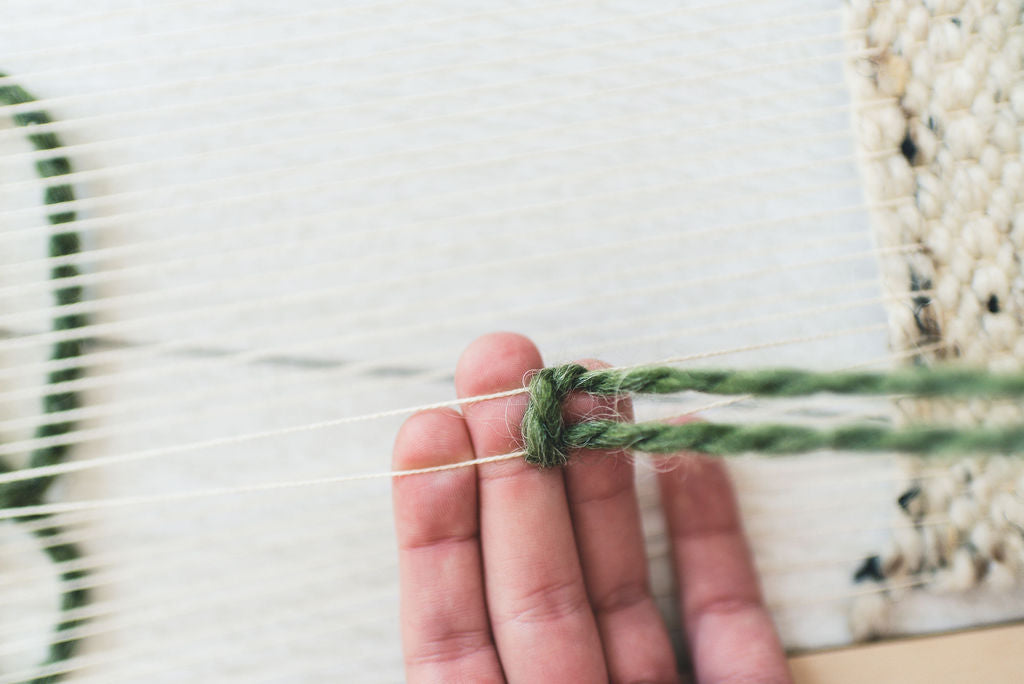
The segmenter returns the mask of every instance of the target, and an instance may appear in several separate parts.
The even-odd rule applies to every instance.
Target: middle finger
[[[562,473],[560,469],[541,470],[520,459],[479,466],[480,519],[486,595],[495,641],[506,676],[512,682],[600,682],[608,680],[600,638],[586,594],[567,503]],[[527,373],[543,365],[538,351],[528,339],[512,334],[495,334],[478,339],[464,352],[456,371],[456,388],[460,397],[488,394],[521,387]],[[523,395],[466,405],[464,413],[478,459],[519,449],[520,425],[526,401]]]

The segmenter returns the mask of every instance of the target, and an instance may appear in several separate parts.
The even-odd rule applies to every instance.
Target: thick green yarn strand
[[[582,422],[565,428],[565,444],[570,448],[609,449],[628,448],[651,453],[669,453],[685,450],[696,451],[713,455],[734,455],[753,452],[772,455],[804,453],[822,449],[877,452],[890,451],[927,455],[1014,452],[1024,451],[1024,426],[1003,429],[920,427],[897,429],[867,424],[854,424],[831,429],[818,429],[786,424],[730,424],[695,422],[678,425],[650,423],[630,424],[603,420]]]
[[[74,230],[62,230],[60,226],[77,220],[74,211],[61,211],[59,205],[76,199],[70,184],[55,184],[44,189],[43,203],[56,209],[48,215],[48,222],[55,227],[49,238],[49,256],[62,257],[80,252],[80,237]],[[0,485],[0,508],[12,508],[42,504],[54,477],[43,477]],[[54,389],[43,397],[43,411],[49,415],[79,407],[78,394],[60,388],[61,384],[81,378],[82,367],[70,365],[48,374],[47,381]],[[80,559],[82,555],[76,544],[53,541],[63,534],[58,525],[47,525],[33,530],[45,552],[56,565]],[[79,639],[63,634],[84,624],[84,620],[66,616],[58,623],[44,666],[62,662],[74,656]],[[71,445],[57,444],[39,448],[31,453],[27,467],[34,468],[57,464],[67,457]],[[57,153],[35,162],[36,173],[44,180],[72,173],[72,166],[68,158]],[[55,343],[49,358],[53,360],[73,359],[83,354],[84,337]],[[0,106],[16,105],[34,102],[35,98],[19,85],[0,85]],[[90,596],[85,588],[63,590],[61,597],[61,610],[66,614],[87,604]],[[56,151],[63,147],[59,137],[52,132],[30,133],[25,136],[37,151]],[[38,426],[34,436],[39,439],[67,434],[74,429],[74,423],[58,419]],[[15,125],[28,128],[52,122],[49,115],[41,110],[15,113],[12,118]],[[54,300],[59,307],[82,301],[82,288],[75,285],[54,287]],[[80,314],[57,315],[52,322],[53,330],[69,330],[85,327],[87,318]],[[51,268],[51,278],[55,281],[76,276],[80,273],[74,264],[61,264]],[[61,572],[61,580],[67,583],[87,575],[82,569]],[[32,684],[45,684],[58,681],[62,675],[56,673],[35,677]],[[25,516],[14,521],[44,521],[47,516]],[[0,472],[11,472],[13,466],[0,460]]]
[[[541,370],[530,380],[530,400],[521,426],[527,462],[546,468],[566,464],[569,450],[576,448],[604,449],[627,448],[658,454],[690,450],[716,455],[732,455],[753,452],[768,454],[796,454],[822,449],[853,451],[896,451],[928,455],[1024,451],[1024,425],[1005,429],[920,427],[898,429],[875,425],[851,425],[825,430],[782,424],[635,424],[596,420],[566,426],[562,416],[562,403],[572,391],[608,396],[630,393],[662,394],[695,391],[711,394],[792,397],[821,393],[871,395],[901,394],[922,397],[951,397],[1024,398],[1024,374],[996,374],[965,368],[907,369],[884,373],[858,372],[820,373],[796,369],[731,370],[681,369],[669,367],[641,367],[629,369],[601,369],[589,371],[575,363]]]
[[[684,369],[669,367],[640,367],[629,369],[613,369],[578,372],[572,379],[572,390],[602,395],[629,393],[663,394],[690,391],[721,395],[747,394],[775,398],[803,396],[819,393],[854,395],[906,394],[921,397],[969,397],[1014,398],[1024,397],[1024,373],[996,374],[970,368],[952,367],[920,368],[916,367],[885,372],[818,372],[789,368],[752,370]]]

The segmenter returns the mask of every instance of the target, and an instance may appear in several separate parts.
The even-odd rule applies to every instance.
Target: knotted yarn
[[[587,368],[577,364],[566,364],[560,366],[542,369],[532,377],[530,384],[530,399],[522,421],[522,433],[526,454],[526,462],[545,468],[565,465],[568,461],[569,444],[566,438],[567,433],[562,411],[562,404],[571,392],[580,389],[580,379],[588,373]]]
[[[967,368],[910,368],[884,373],[860,372],[825,373],[787,368],[752,370],[686,369],[653,366],[589,370],[575,363],[540,370],[529,382],[530,399],[521,424],[526,462],[546,468],[566,465],[571,449],[634,449],[655,454],[691,450],[713,455],[733,455],[752,452],[768,454],[798,454],[823,449],[851,451],[894,451],[928,455],[1024,451],[1024,424],[1002,428],[964,428],[929,426],[895,428],[872,424],[851,424],[832,429],[821,429],[785,424],[729,424],[696,422],[679,425],[656,423],[633,424],[606,420],[586,420],[570,426],[564,423],[562,404],[571,393],[576,391],[602,396],[626,394],[664,394],[688,391],[725,395],[746,395],[781,398],[826,393],[852,395],[888,395],[1024,398],[1024,373],[1000,374]]]

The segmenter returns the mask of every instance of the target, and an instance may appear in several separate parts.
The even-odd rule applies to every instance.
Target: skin
[[[540,470],[518,459],[395,480],[393,487],[401,579],[404,658],[408,682],[681,682],[670,641],[650,591],[632,463],[622,452],[580,451],[564,469]],[[780,684],[791,681],[784,655],[763,602],[726,470],[717,462],[689,453],[686,468],[665,468],[658,478],[672,544],[679,603],[697,681],[703,684]],[[518,426],[528,398],[518,396],[465,405],[462,413],[443,409],[414,414],[400,429],[394,449],[394,469],[421,468],[507,453],[519,448]],[[521,388],[530,373],[543,366],[539,352],[529,339],[507,332],[477,338],[461,355],[454,382],[460,398]],[[631,401],[580,395],[566,401],[566,421],[602,413],[632,420]],[[591,369],[605,364],[586,359],[580,362]]]

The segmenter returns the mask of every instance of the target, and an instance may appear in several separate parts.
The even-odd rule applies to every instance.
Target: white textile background
[[[81,424],[96,432],[73,450],[77,460],[124,454],[451,399],[450,373],[462,347],[480,333],[506,328],[533,336],[550,364],[595,355],[619,364],[748,347],[747,351],[699,361],[719,365],[791,364],[827,368],[874,362],[888,355],[880,285],[854,154],[850,104],[842,79],[839,3],[832,0],[754,3],[580,2],[334,2],[329,0],[137,3],[121,0],[1,0],[0,67],[46,103],[78,171],[97,171],[75,182],[86,249],[111,251],[86,263],[103,351],[123,350],[92,369],[84,406],[111,406]],[[401,678],[389,481],[379,480],[119,507],[70,517],[89,557],[101,560],[95,595],[104,612],[82,649],[91,660],[74,673],[81,681],[392,682]],[[885,541],[902,470],[894,459],[836,455],[782,460],[736,459],[731,465],[767,593],[785,642],[795,650],[845,643],[852,571]],[[68,475],[52,496],[60,502],[141,496],[385,471],[400,416],[175,453]],[[0,571],[19,580],[0,584],[0,628],[22,648],[0,651],[0,674],[39,662],[57,602],[53,573],[30,537],[4,524]],[[45,238],[25,231],[45,218],[24,141],[0,118],[0,281],[2,288],[46,281],[46,266],[12,267],[45,255]],[[1013,601],[979,590],[964,598],[908,593],[895,612],[898,631],[948,628],[1012,615]],[[665,543],[653,500],[653,474],[641,466],[655,587],[670,610]],[[707,400],[689,396],[677,402],[640,402],[638,419],[664,417]],[[5,312],[31,311],[49,304],[39,287],[6,297]],[[27,391],[1,408],[3,420],[36,415],[39,396]],[[39,345],[3,352],[2,367],[40,362],[49,349]],[[29,314],[3,328],[13,338],[48,328],[48,316]],[[834,408],[803,403],[777,408],[796,418],[823,421]],[[710,418],[759,416],[764,407],[743,404],[708,414]],[[880,415],[885,405],[847,403],[843,414]],[[4,380],[3,390],[40,387],[40,376]],[[12,427],[3,441],[30,436]]]

